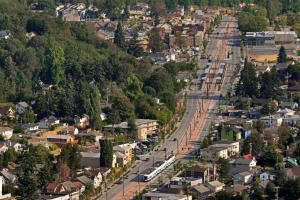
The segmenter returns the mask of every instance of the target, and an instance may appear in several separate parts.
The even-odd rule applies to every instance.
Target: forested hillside
[[[71,117],[85,113],[91,116],[92,127],[97,128],[101,125],[100,118],[100,102],[104,103],[108,96],[113,109],[106,112],[118,114],[113,119],[124,120],[131,120],[137,117],[142,117],[159,119],[161,123],[166,123],[175,109],[175,94],[181,87],[175,80],[175,74],[166,68],[163,68],[153,71],[151,61],[147,58],[138,60],[110,43],[100,40],[94,36],[93,28],[83,23],[65,23],[47,12],[41,13],[36,13],[29,11],[27,1],[7,0],[0,0],[0,30],[10,31],[12,38],[0,40],[0,103],[24,101],[35,101],[34,110],[38,119],[53,114],[58,117]],[[155,98],[160,98],[164,105],[155,104]],[[25,33],[34,31],[37,35],[32,38]]]

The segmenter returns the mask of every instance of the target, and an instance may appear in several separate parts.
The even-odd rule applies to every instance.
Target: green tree
[[[63,65],[65,60],[64,57],[64,51],[59,44],[59,43],[52,39],[50,39],[48,43],[48,45],[45,52],[45,64],[48,68],[49,72],[50,83],[52,83],[56,85],[60,84],[63,78],[64,74]]]
[[[283,157],[276,152],[274,147],[268,146],[264,151],[264,152],[261,158],[260,159],[261,164],[262,166],[271,167],[276,166],[276,165],[281,163],[283,159],[281,158]]]
[[[152,52],[154,53],[161,52],[163,49],[163,42],[160,36],[160,29],[156,27],[154,28],[150,31],[150,38],[149,36],[150,40],[149,43],[150,43],[149,45],[151,49]]]
[[[80,168],[81,164],[81,156],[79,152],[79,147],[76,143],[75,145],[69,144],[67,144],[63,146],[61,150],[61,155],[60,155],[62,163],[67,163],[68,165],[73,171]]]
[[[161,16],[165,14],[166,12],[166,8],[165,1],[163,0],[150,0],[150,8],[152,16]]]
[[[274,98],[276,97],[278,92],[277,92],[279,88],[280,82],[278,74],[275,68],[271,68],[273,69],[269,72],[266,72],[262,74],[261,79],[260,95],[264,98]]]
[[[256,76],[256,72],[253,64],[246,61],[245,64],[244,68],[241,72],[241,76],[240,80],[238,84],[237,93],[241,95],[253,96],[257,96],[258,94],[258,80]]]
[[[258,156],[262,155],[264,148],[264,144],[263,139],[260,133],[252,133],[249,137],[245,139],[243,145],[242,154],[251,154],[256,157],[260,157]],[[250,152],[251,148],[253,150]]]
[[[279,50],[279,52],[277,60],[278,63],[285,63],[287,60],[287,55],[285,51],[285,49],[282,45]]]
[[[253,200],[261,200],[265,199],[263,197],[263,190],[261,186],[260,186],[258,181],[256,181],[252,184],[250,195],[250,199]]]
[[[295,158],[296,157],[298,164],[300,164],[300,143],[297,143],[296,149],[294,153]]]
[[[102,139],[99,141],[100,145],[100,166],[102,167],[106,167],[110,168],[112,167],[113,151],[113,146],[111,140],[107,139]]]
[[[229,160],[225,159],[219,159],[218,164],[218,170],[220,174],[221,178],[226,180],[226,179],[230,178],[231,164],[230,165]]]
[[[288,180],[283,186],[281,191],[284,199],[295,200],[299,199],[300,195],[300,179],[298,176],[297,178],[293,180],[293,179]]]
[[[39,198],[38,189],[38,185],[37,178],[34,174],[29,171],[24,171],[24,173],[23,175],[18,177],[19,187],[19,194],[22,200],[23,199],[30,200],[34,200]]]
[[[142,92],[143,84],[135,75],[132,75],[127,78],[127,79],[125,91],[126,96],[132,101],[134,101],[142,95],[143,95],[143,90]]]
[[[217,193],[216,194],[215,199],[218,200],[228,200],[233,199],[233,197],[232,193],[225,191],[221,191]]]
[[[274,102],[270,102],[264,105],[263,106],[261,110],[261,112],[263,115],[267,115],[274,114],[278,111],[278,107]]]
[[[121,95],[116,96],[113,98],[112,109],[119,113],[119,114],[121,121],[125,121],[129,119],[130,117],[134,116],[134,107],[133,105],[125,95],[121,94]]]
[[[266,189],[266,194],[268,195],[269,199],[274,199],[276,191],[275,186],[276,185],[272,182],[270,180],[267,184]]]
[[[177,3],[177,0],[165,0],[165,4],[167,9],[168,9],[168,11],[172,12],[176,11],[178,1]]]
[[[88,111],[88,113],[90,116],[90,125],[92,128],[99,129],[101,128],[101,111],[100,98],[100,94],[99,90],[97,86],[92,86],[91,91],[90,98],[90,107]]]
[[[33,18],[30,18],[27,22],[26,28],[27,32],[34,32],[40,35],[41,35],[45,34],[48,30],[48,26],[45,21],[46,20],[39,18],[35,17],[31,17]]]
[[[126,49],[126,45],[124,33],[122,24],[120,21],[117,26],[117,28],[115,32],[115,37],[114,42],[118,47],[122,49]]]
[[[9,162],[15,162],[17,159],[18,154],[17,153],[14,148],[10,147],[9,147],[7,151],[5,151],[5,153],[3,155],[3,165],[6,166],[7,166]]]
[[[139,45],[139,43],[137,39],[138,37],[138,33],[136,30],[133,34],[133,36],[131,40],[130,41],[129,45],[128,50],[127,50],[129,54],[134,55],[136,57],[140,57],[142,56],[144,52],[142,48]]]
[[[112,122],[112,133],[114,136],[115,132],[115,125],[121,123],[121,120],[119,112],[115,109],[112,109],[108,117],[108,120],[111,124]]]

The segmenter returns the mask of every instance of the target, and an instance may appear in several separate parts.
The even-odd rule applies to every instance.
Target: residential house
[[[23,150],[23,145],[17,142],[13,142],[9,140],[3,143],[9,148],[15,148],[13,149],[17,152],[19,152]],[[0,142],[0,144],[4,144],[2,143]]]
[[[190,24],[186,25],[181,24],[183,25],[178,25],[173,27],[171,36],[170,34],[169,37],[169,42],[170,48],[180,48],[184,47],[188,48],[195,47],[199,47],[202,45],[204,37],[204,26],[200,24],[196,24],[194,25]]]
[[[202,178],[198,178],[184,177],[173,177],[170,181],[169,187],[172,188],[180,188],[182,189],[187,186],[195,186],[203,183],[203,182]]]
[[[299,107],[298,103],[294,102],[281,102],[280,107],[282,109],[288,108],[289,109],[294,110],[299,108]]]
[[[46,185],[45,192],[47,194],[58,194],[65,193],[67,190],[63,184],[61,183],[60,183],[53,182],[49,183]]]
[[[247,185],[252,183],[254,178],[254,177],[253,173],[249,171],[244,171],[246,172],[237,173],[239,174],[234,175],[234,184],[238,184]]]
[[[236,160],[235,160],[234,164],[237,165],[244,165],[249,167],[249,169],[251,169],[255,167],[256,167],[257,160],[256,162],[255,158],[252,159],[240,158]]]
[[[191,187],[191,190],[195,196],[196,199],[206,199],[209,195],[213,194],[212,193],[209,188],[204,185],[200,184],[198,185],[194,185],[196,186]]]
[[[11,200],[15,198],[11,198],[11,194],[10,193],[4,194],[3,193],[3,178],[4,177],[0,176],[0,200]]]
[[[100,187],[101,183],[102,183],[103,179],[100,168],[96,169],[97,168],[89,168],[91,169],[86,169],[84,170],[84,174],[93,181],[93,185],[95,189],[96,188]]]
[[[39,132],[39,125],[35,123],[27,123],[29,124],[24,124],[23,127],[24,133],[30,136],[36,136]]]
[[[289,125],[290,126],[296,126],[298,121],[300,120],[300,116],[298,115],[286,115],[285,117],[284,115],[283,121],[284,123]]]
[[[214,181],[208,182],[206,185],[211,191],[215,193],[223,190],[225,185],[225,184],[216,180]]]
[[[17,176],[11,173],[8,169],[5,168],[1,170],[0,173],[0,174],[3,178],[3,183],[5,184],[9,182],[14,183],[16,183],[17,179]]]
[[[109,22],[104,22],[99,24],[99,27],[96,33],[97,36],[105,40],[112,42],[114,42],[114,34],[117,27],[117,22],[111,21],[107,21]]]
[[[202,183],[205,183],[215,179],[216,175],[216,167],[213,165],[194,165],[190,167],[189,166],[186,170],[185,168],[185,177],[197,178],[201,178],[202,179]]]
[[[54,116],[49,116],[49,117],[44,119],[39,122],[39,127],[42,129],[50,129],[52,127],[60,124],[60,120],[58,119]]]
[[[5,143],[1,144],[0,145],[0,154],[1,154],[5,153],[8,149],[8,148]]]
[[[74,126],[65,126],[60,132],[60,134],[65,135],[78,135],[79,131],[78,128],[77,128]]]
[[[60,6],[59,5],[56,9],[56,16],[62,18],[62,20],[67,21],[81,21],[84,17],[84,12],[86,11],[86,7],[85,4],[81,3],[77,3],[79,4],[67,4]]]
[[[51,143],[55,144],[60,147],[64,145],[69,143],[72,144],[76,143],[76,141],[73,136],[68,135],[54,134],[50,134],[47,136],[47,140],[50,144]]]
[[[267,171],[263,172],[259,175],[260,181],[265,181],[270,180],[271,181],[275,181],[276,177],[275,175],[269,172],[265,172]]]
[[[137,17],[141,17],[145,16],[146,12],[146,11],[145,7],[139,6],[140,5],[136,5],[131,7],[130,6],[129,13],[130,18]]]
[[[0,39],[9,39],[13,36],[12,35],[9,31],[4,30],[0,30]]]
[[[287,176],[292,179],[297,179],[295,178],[300,177],[300,167],[294,167],[292,168],[288,168],[287,171]]]
[[[15,117],[15,111],[11,108],[13,107],[0,107],[0,118],[5,117],[12,119]]]
[[[149,192],[142,195],[142,200],[192,200],[192,196],[188,195],[178,194],[162,193],[156,192]]]
[[[0,135],[2,135],[5,140],[9,140],[13,135],[13,129],[8,127],[0,127]]]
[[[283,121],[283,117],[277,114],[273,115],[267,116],[261,118],[260,120],[264,123],[266,127],[277,127],[281,126],[281,125]]]
[[[67,190],[65,191],[80,191],[80,195],[81,193],[82,195],[85,190],[85,184],[84,186],[81,182],[77,181],[66,181],[62,183],[63,187]]]
[[[241,135],[242,139],[247,139],[251,134],[251,130],[250,129],[242,128],[241,129]]]
[[[24,102],[20,102],[16,104],[16,109],[18,113],[19,114],[23,114],[26,110],[30,109],[30,107],[27,103],[23,101]]]
[[[77,180],[83,184],[83,185],[92,184],[93,184],[93,181],[91,179],[84,175],[80,176],[75,179]]]
[[[287,108],[283,108],[285,109],[279,109],[276,114],[278,114],[284,117],[285,116],[291,115],[295,115],[295,110],[294,110]]]
[[[229,189],[227,190],[235,196],[237,195],[240,196],[241,196],[247,188],[243,185],[241,184],[235,184]]]
[[[79,129],[84,129],[88,127],[89,125],[89,116],[84,114],[82,117],[77,116],[76,115],[74,119],[75,127],[77,127]]]

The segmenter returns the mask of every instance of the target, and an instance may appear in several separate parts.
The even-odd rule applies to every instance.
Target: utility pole
[[[123,168],[123,177],[122,175],[123,183],[123,196],[125,196],[125,190],[124,179],[124,175],[125,171],[124,170],[124,166]]]
[[[153,157],[152,161],[153,159],[153,169],[155,167],[154,164],[155,163],[154,156]]]
[[[278,200],[279,199],[278,195],[278,191],[279,187],[277,186],[274,188],[276,189],[275,200]]]
[[[138,194],[140,194],[140,167],[138,167]]]

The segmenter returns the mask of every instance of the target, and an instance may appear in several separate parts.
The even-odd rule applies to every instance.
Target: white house
[[[269,180],[274,181],[276,177],[275,175],[268,172],[264,172],[262,173],[261,173],[259,177],[260,177],[260,181],[264,181]]]
[[[0,144],[0,154],[1,154],[5,153],[8,149],[8,147],[4,144]]]
[[[6,143],[5,143],[7,147],[11,147],[15,149],[16,152],[19,152],[23,150],[23,145],[17,142],[6,141]]]
[[[283,122],[291,126],[295,126],[300,119],[300,116],[298,115],[286,115],[285,117],[284,115]]]
[[[240,158],[236,160],[234,164],[237,165],[245,165],[249,167],[250,169],[256,167],[257,160],[256,162],[255,158],[251,159]]]
[[[277,114],[273,115],[267,116],[261,118],[260,120],[264,123],[266,127],[277,127],[281,126],[283,121],[283,117],[281,115]]]
[[[16,104],[16,107],[18,114],[22,114],[28,109],[30,109],[30,106],[25,102],[20,102]]]
[[[253,173],[249,172],[250,171],[247,171],[239,173],[235,175],[234,176],[234,184],[251,184],[253,181],[253,177],[254,179]]]
[[[60,123],[60,120],[53,116],[49,116],[51,117],[44,119],[39,122],[39,128],[44,129],[48,129],[52,126],[61,124]]]
[[[103,180],[102,175],[100,169],[90,168],[91,169],[86,169],[85,171],[85,175],[89,177],[92,180],[94,188],[96,188],[100,187],[101,184]]]
[[[7,140],[11,138],[13,134],[13,129],[12,129],[8,127],[0,127],[0,135],[2,135],[3,136],[5,140]]]

